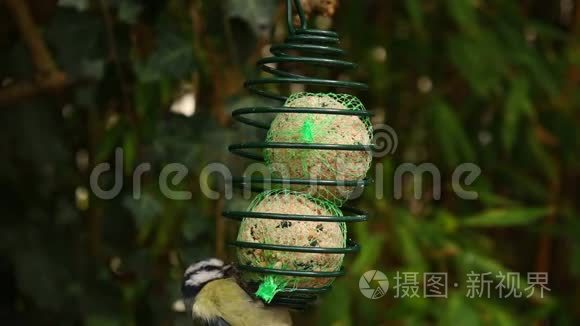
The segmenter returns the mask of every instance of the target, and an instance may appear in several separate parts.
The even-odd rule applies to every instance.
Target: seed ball
[[[351,181],[362,180],[370,167],[371,155],[368,151],[268,148],[264,152],[267,163],[274,177],[303,179]],[[315,114],[306,113],[279,113],[272,122],[267,138],[267,142],[310,143],[352,145],[371,145],[372,131],[368,118],[349,115]],[[285,104],[286,107],[298,107],[348,109],[357,109],[364,110],[364,106],[356,97],[346,94],[329,94],[298,93],[292,95]],[[307,185],[292,185],[291,189],[305,192],[315,197],[326,199],[341,205],[356,188],[352,186],[322,186],[314,184]]]
[[[346,243],[346,228],[345,223],[316,221],[308,222],[289,220],[250,218],[244,218],[240,226],[237,241],[307,247],[344,248]],[[307,253],[247,248],[238,248],[237,253],[238,260],[241,264],[269,268],[290,270],[327,272],[339,270],[345,254]],[[341,216],[340,210],[330,203],[321,201],[306,195],[286,190],[278,190],[264,193],[255,200],[250,207],[251,212],[323,216]],[[331,283],[335,278],[303,277],[281,276],[281,280],[287,283],[286,287],[322,287]],[[247,280],[259,282],[263,278],[263,274],[250,273],[245,276]]]

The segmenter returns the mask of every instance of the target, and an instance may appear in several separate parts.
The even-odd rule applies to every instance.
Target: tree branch
[[[5,0],[6,5],[13,15],[20,32],[25,43],[30,50],[32,58],[37,69],[43,76],[49,76],[61,73],[58,68],[46,46],[40,31],[31,15],[26,1],[18,0]]]
[[[0,107],[14,103],[23,98],[33,97],[44,93],[56,91],[64,89],[74,85],[78,82],[68,79],[64,74],[55,74],[50,77],[38,80],[39,81],[26,81],[18,82],[12,85],[0,88]]]
[[[12,103],[20,99],[37,95],[49,91],[59,90],[74,84],[57,66],[42,37],[41,33],[30,12],[26,1],[18,0],[4,0],[6,6],[12,14],[24,42],[29,49],[34,64],[39,74],[34,81],[29,81],[19,82],[11,86],[0,88],[0,105],[4,105]]]
[[[116,42],[115,31],[114,26],[115,22],[113,17],[111,14],[108,0],[100,0],[99,3],[103,18],[106,30],[107,41],[109,50],[110,59],[115,66],[116,73],[120,83],[121,93],[123,97],[124,104],[123,106],[129,115],[129,118],[132,118],[131,109],[131,103],[130,88],[123,72],[123,68],[121,64],[119,52]]]

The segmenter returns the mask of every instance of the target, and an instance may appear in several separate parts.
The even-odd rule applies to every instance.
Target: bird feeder
[[[271,177],[241,177],[232,179],[235,183],[259,192],[246,211],[225,211],[223,217],[241,221],[237,239],[228,243],[236,248],[238,261],[237,266],[247,287],[268,304],[302,309],[315,302],[319,294],[329,291],[333,280],[345,273],[343,262],[344,255],[359,252],[359,245],[347,236],[347,223],[367,221],[367,215],[358,209],[342,206],[350,194],[368,183],[365,175],[370,165],[372,146],[372,131],[369,119],[371,115],[355,96],[339,92],[339,90],[366,90],[368,85],[358,82],[311,77],[282,69],[288,64],[321,67],[336,70],[354,69],[356,64],[341,59],[345,53],[338,47],[339,37],[335,32],[308,28],[304,11],[299,0],[287,0],[287,15],[288,35],[284,43],[271,46],[272,56],[257,61],[258,68],[271,76],[246,81],[244,85],[251,93],[281,102],[279,106],[239,108],[232,113],[234,119],[245,124],[269,131],[265,141],[229,145],[229,151],[242,157],[264,162],[272,173]],[[324,89],[324,93],[297,93],[286,96],[273,90],[290,84]],[[271,124],[256,116],[276,114]],[[299,28],[293,25],[293,6],[299,18]],[[266,189],[273,184],[275,189]]]

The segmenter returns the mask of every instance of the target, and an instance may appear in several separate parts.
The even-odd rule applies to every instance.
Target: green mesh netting
[[[277,293],[284,291],[287,281],[279,280],[279,277],[268,275],[264,279],[255,293],[257,297],[263,299],[266,303],[270,303]]]
[[[360,180],[364,178],[370,166],[372,158],[370,152],[361,151],[295,149],[265,149],[264,154],[266,162],[274,177],[323,180]],[[307,113],[279,113],[275,118],[272,123],[267,136],[267,142],[313,143],[351,145],[370,145],[373,134],[371,123],[368,117]],[[310,93],[303,92],[292,94],[283,106],[291,107],[332,108],[336,109],[365,110],[364,106],[356,96],[346,94],[324,93]],[[353,191],[353,187],[337,186],[321,186],[312,184],[310,185],[292,185],[291,189],[305,192],[311,195],[331,201],[340,206]]]
[[[294,246],[338,248],[344,248],[346,244],[346,224],[338,222],[309,222],[253,218],[244,218],[239,229],[237,240],[241,241]],[[278,269],[309,271],[336,271],[340,269],[345,254],[307,253],[247,248],[237,248],[237,254],[238,260],[241,264]],[[342,216],[340,209],[329,201],[318,199],[306,194],[284,189],[278,189],[264,192],[258,195],[249,206],[248,210],[253,212],[324,216]],[[326,286],[332,282],[334,278],[295,277],[291,276],[276,276],[253,273],[246,273],[243,278],[247,281],[261,282],[257,294],[266,301],[280,291],[289,291],[301,287],[314,288]]]

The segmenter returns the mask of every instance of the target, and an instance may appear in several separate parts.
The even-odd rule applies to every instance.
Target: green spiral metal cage
[[[292,63],[319,66],[335,69],[352,69],[358,67],[354,63],[338,59],[344,55],[344,51],[337,47],[340,41],[336,32],[307,28],[307,21],[300,0],[287,0],[287,12],[288,36],[284,43],[271,46],[270,52],[274,55],[257,61],[258,67],[273,77],[248,80],[243,85],[252,93],[271,99],[286,101],[287,97],[265,89],[265,85],[298,84],[313,86],[321,86],[333,89],[338,88],[360,90],[366,90],[369,86],[358,82],[313,78],[294,73],[283,71],[269,64]],[[353,145],[308,143],[253,142],[230,145],[228,149],[231,153],[254,160],[264,161],[264,157],[258,151],[268,148],[305,149],[360,151],[372,151],[374,145]],[[371,113],[367,111],[332,108],[280,107],[252,107],[236,109],[232,114],[233,118],[240,122],[262,129],[269,129],[269,124],[251,118],[251,115],[279,113],[307,113],[369,117]],[[340,222],[359,222],[366,221],[368,217],[363,211],[350,207],[341,207],[346,216],[319,216],[264,213],[244,211],[225,211],[223,217],[240,221],[244,218],[274,219],[295,221]],[[364,187],[370,180],[324,180],[239,177],[233,179],[233,183],[257,191],[263,190],[265,184],[343,186]],[[359,251],[359,245],[349,238],[344,248],[305,247],[238,241],[230,241],[229,245],[241,248],[247,248],[308,253],[343,254],[355,253]],[[319,294],[330,291],[331,285],[320,288],[297,288],[290,291],[277,293],[270,304],[284,306],[296,309],[302,309],[315,302]],[[325,272],[276,269],[244,265],[238,265],[238,269],[244,272],[303,277],[336,277],[344,275],[344,267],[337,271]],[[300,17],[300,28],[295,28],[293,24],[293,6]],[[258,284],[248,284],[251,289]],[[289,52],[300,53],[295,56]]]

